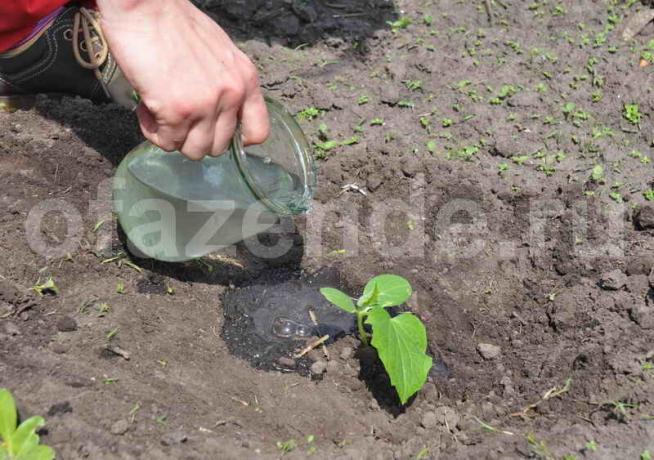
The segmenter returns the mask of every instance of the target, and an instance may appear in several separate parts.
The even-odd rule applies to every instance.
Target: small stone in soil
[[[421,426],[422,426],[426,429],[432,429],[438,426],[438,420],[437,416],[435,412],[429,411],[424,414],[421,421]]]
[[[124,435],[129,429],[129,422],[125,420],[117,420],[111,427],[110,432],[114,435]]]
[[[604,273],[601,277],[600,281],[600,285],[603,289],[608,290],[619,290],[625,286],[627,279],[625,274],[621,270],[617,269],[607,273]]]
[[[631,276],[636,275],[648,275],[654,265],[654,256],[648,255],[641,255],[631,259],[628,263],[626,269],[626,273]]]
[[[280,366],[289,369],[294,369],[296,366],[296,362],[293,358],[282,356],[284,357],[280,357],[277,361]]]
[[[187,435],[185,433],[178,431],[168,433],[162,436],[161,441],[162,445],[169,446],[177,444],[185,443],[188,439]]]
[[[47,415],[50,417],[61,414],[68,413],[72,413],[73,411],[71,404],[67,401],[63,402],[54,404],[48,409]]]
[[[491,344],[484,343],[480,343],[477,347],[478,351],[483,358],[487,360],[491,360],[496,358],[500,356],[501,352],[501,347]]]
[[[68,352],[69,348],[69,347],[61,343],[55,342],[50,345],[50,349],[55,353],[60,354],[64,354]]]
[[[8,335],[13,336],[17,336],[21,334],[20,329],[12,322],[7,322],[5,325],[5,330]]]
[[[326,371],[327,367],[327,363],[326,362],[322,360],[318,360],[311,365],[310,370],[312,374],[316,375],[320,375],[322,374]]]
[[[639,209],[634,216],[634,220],[637,230],[645,230],[654,229],[654,205],[646,204]]]
[[[442,425],[446,425],[450,430],[454,430],[459,422],[460,418],[459,414],[453,409],[446,406],[442,406],[437,408],[434,412],[436,416],[437,421]]]
[[[367,187],[369,191],[374,192],[380,187],[383,182],[382,176],[375,174],[372,175],[367,178]]]
[[[64,316],[57,321],[56,326],[58,331],[63,332],[75,332],[78,328],[77,322],[72,317],[68,316]]]
[[[654,309],[651,308],[645,305],[640,305],[631,308],[629,312],[630,318],[642,328],[647,330],[654,329]]]
[[[326,371],[329,373],[331,373],[336,372],[339,366],[338,362],[331,360],[332,361],[328,361],[326,367]]]
[[[348,360],[353,354],[353,349],[350,347],[345,347],[341,350],[340,357],[340,358],[344,360]]]

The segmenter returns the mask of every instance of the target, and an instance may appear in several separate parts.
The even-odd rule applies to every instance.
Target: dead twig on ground
[[[514,413],[510,414],[511,417],[519,417],[528,418],[528,412],[534,409],[544,402],[553,398],[561,396],[569,391],[571,387],[572,382],[572,378],[568,378],[565,383],[563,387],[560,388],[554,387],[548,390],[543,396],[540,400],[535,403],[531,404],[526,407],[521,411]]]
[[[294,359],[298,359],[302,357],[328,340],[330,338],[329,334],[324,336],[312,342],[303,349],[298,353],[294,355]]]
[[[315,312],[311,309],[309,309],[309,315],[313,324],[317,327],[319,326]],[[327,360],[330,360],[330,356],[327,348],[324,343],[321,346],[324,354]]]

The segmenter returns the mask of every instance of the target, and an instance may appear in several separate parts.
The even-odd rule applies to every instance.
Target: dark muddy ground
[[[140,138],[131,115],[113,106],[95,107],[81,100],[40,101],[34,110],[0,115],[0,257],[0,385],[13,390],[25,415],[44,414],[49,422],[43,440],[57,449],[60,458],[278,458],[288,446],[287,458],[460,458],[552,458],[645,459],[654,448],[654,203],[652,157],[653,130],[652,65],[638,66],[654,33],[652,23],[628,42],[621,37],[626,23],[647,7],[632,1],[476,1],[326,2],[285,2],[204,2],[239,38],[260,67],[266,92],[297,113],[315,145],[321,170],[313,214],[296,222],[299,233],[289,233],[294,247],[285,257],[263,261],[241,244],[216,256],[180,266],[121,260],[106,263],[107,249],[122,250],[122,242],[110,220],[94,231],[111,205],[97,187],[110,178],[117,162]],[[256,370],[231,354],[223,338],[223,294],[231,288],[282,282],[327,270],[337,273],[340,283],[354,294],[376,273],[393,272],[409,278],[418,293],[408,305],[426,321],[431,349],[443,359],[443,367],[405,410],[399,410],[379,379],[368,378],[374,364],[351,336],[331,345],[322,378],[307,378],[292,372]],[[66,241],[67,225],[58,213],[49,213],[39,231],[25,231],[28,216],[40,202],[61,199],[78,211],[84,227],[68,256],[46,259],[30,249],[27,241],[42,238],[54,245]],[[52,275],[61,293],[39,297],[29,287]],[[319,349],[309,358],[326,361]]]

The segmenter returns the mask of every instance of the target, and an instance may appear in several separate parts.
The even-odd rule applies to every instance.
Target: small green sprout
[[[93,233],[97,233],[104,224],[105,224],[106,220],[100,220],[95,224],[93,229],[92,230]]]
[[[120,281],[118,281],[116,287],[116,293],[119,294],[125,294],[126,290],[124,282]]]
[[[408,26],[412,24],[412,20],[408,17],[404,16],[394,21],[387,21],[387,24],[390,26],[393,33],[397,33],[400,30],[408,28]]]
[[[401,108],[408,108],[412,109],[415,107],[415,103],[413,101],[407,100],[400,100],[397,105]]]
[[[449,151],[447,155],[447,160],[453,160],[458,159],[466,161],[471,161],[472,159],[480,150],[478,146],[463,146],[463,147]]]
[[[647,449],[648,450],[644,450],[640,455],[640,460],[652,460],[652,456],[651,451]]]
[[[103,303],[99,303],[97,307],[98,311],[98,316],[101,317],[105,316],[106,314],[110,312],[111,308],[109,304],[105,302],[101,302]]]
[[[370,122],[370,126],[383,126],[384,124],[385,123],[383,118],[373,118]]]
[[[297,448],[297,444],[295,440],[294,439],[290,439],[286,441],[277,441],[276,446],[277,444],[277,447],[283,455],[289,453],[293,451]]]
[[[556,172],[556,168],[549,164],[545,163],[540,165],[537,168],[537,170],[543,173],[548,177],[553,176]]]
[[[39,444],[40,439],[37,433],[38,430],[45,425],[45,420],[39,416],[32,417],[24,421],[19,425],[18,424],[16,405],[12,395],[8,390],[0,388],[0,459],[5,460],[54,460],[55,456],[55,452],[51,447]]]
[[[601,165],[597,165],[592,169],[591,176],[591,180],[594,182],[599,183],[603,182],[605,178],[604,167]]]
[[[646,48],[642,51],[641,55],[641,59],[646,61],[650,63],[654,62],[654,39],[649,41]]]
[[[623,117],[633,125],[639,125],[643,116],[640,112],[639,105],[634,103],[635,104],[624,104],[623,113]]]
[[[521,166],[530,159],[529,155],[518,155],[520,156],[515,156],[511,157],[511,160],[518,165]]]
[[[322,141],[327,140],[329,136],[329,128],[326,123],[320,123],[318,129],[319,136]]]
[[[322,114],[323,110],[317,108],[312,106],[305,109],[301,111],[296,115],[300,119],[312,120],[316,118]]]
[[[342,145],[346,146],[358,144],[360,141],[360,137],[356,135],[342,141],[341,144]]]
[[[106,333],[106,338],[109,342],[110,341],[118,334],[119,330],[119,328],[115,328]]]
[[[535,88],[535,91],[539,93],[544,93],[548,91],[548,86],[546,83],[542,82],[540,83],[538,83]]]
[[[623,198],[621,193],[617,191],[614,191],[609,193],[609,197],[613,200],[618,203],[623,203]]]
[[[453,121],[452,119],[448,118],[443,118],[441,122],[442,126],[444,128],[452,126],[454,122]]]
[[[364,105],[368,103],[370,99],[369,98],[367,95],[363,95],[359,97],[357,101],[358,105]]]
[[[518,92],[519,88],[513,85],[508,85],[504,84],[501,88],[498,94],[494,97],[489,100],[490,105],[501,105],[504,100],[512,96]]]
[[[593,452],[597,451],[598,446],[596,442],[593,440],[589,440],[585,445],[585,449]]]
[[[415,459],[416,460],[425,460],[429,458],[430,456],[430,450],[426,447],[424,447],[416,454]]]
[[[566,14],[567,12],[564,6],[560,4],[558,5],[556,5],[552,11],[552,16],[554,17],[558,16],[562,16]]]
[[[413,292],[411,286],[407,280],[399,276],[386,274],[375,277],[367,283],[361,296],[355,301],[347,294],[339,290],[331,288],[323,288],[319,291],[329,302],[341,309],[356,316],[359,336],[364,345],[371,344],[376,350],[403,405],[425,384],[433,360],[427,353],[427,336],[425,326],[417,316],[407,312],[391,317],[386,308],[402,305],[409,299]],[[366,329],[366,324],[372,328],[372,335]]]
[[[650,189],[644,191],[643,194],[644,198],[648,201],[654,201],[654,189],[650,188]]]
[[[566,118],[569,118],[576,108],[576,104],[572,102],[568,102],[564,104],[563,109],[563,113]]]
[[[327,140],[329,141],[313,143],[315,144],[313,145],[319,150],[325,152],[327,152],[336,148],[340,145],[338,141],[332,140]]]
[[[405,84],[406,88],[410,90],[411,91],[417,91],[423,88],[423,82],[420,80],[407,80],[403,82]]]
[[[44,283],[40,283],[40,279],[36,285],[32,286],[32,290],[42,297],[47,293],[55,295],[59,294],[59,289],[51,275]]]

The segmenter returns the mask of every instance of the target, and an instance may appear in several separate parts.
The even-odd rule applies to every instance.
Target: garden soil
[[[81,99],[39,99],[34,108],[0,116],[0,386],[13,391],[23,417],[38,414],[48,419],[41,440],[55,448],[60,459],[228,459],[232,458],[437,459],[563,458],[644,459],[654,450],[654,221],[652,147],[654,136],[653,66],[644,61],[654,32],[651,22],[626,42],[622,32],[647,5],[632,1],[351,1],[202,1],[260,67],[264,91],[294,112],[316,148],[319,181],[312,214],[281,226],[278,232],[187,264],[165,264],[125,257],[125,243],[111,214],[110,180],[119,160],[141,140],[134,115],[114,106],[95,106]],[[328,272],[335,286],[357,295],[370,277],[386,272],[409,278],[416,292],[408,305],[426,323],[431,352],[439,361],[427,384],[405,408],[398,403],[375,358],[350,335],[309,352],[300,372],[294,372],[293,346],[276,366],[255,368],[225,341],[223,297],[265,284],[269,290]],[[30,288],[52,277],[60,292],[40,295]],[[283,241],[290,243],[284,254],[262,258],[261,252]],[[44,254],[34,250],[39,244],[61,249]]]

